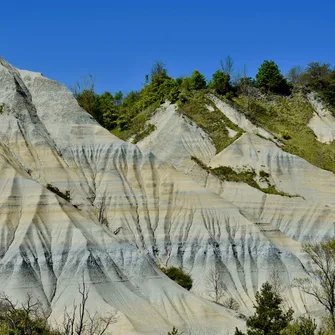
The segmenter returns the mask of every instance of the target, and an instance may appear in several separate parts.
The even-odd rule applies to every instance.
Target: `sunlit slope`
[[[83,280],[90,285],[90,310],[98,309],[100,313],[117,310],[120,319],[114,327],[125,333],[164,334],[174,325],[183,330],[192,329],[195,333],[205,331],[210,334],[220,334],[242,323],[231,312],[184,290],[162,274],[155,263],[181,266],[194,277],[194,290],[204,294],[204,268],[209,269],[215,264],[222,264],[231,283],[231,292],[242,304],[251,307],[253,293],[261,284],[249,277],[251,254],[255,253],[252,263],[270,263],[271,253],[277,253],[255,226],[239,213],[238,209],[210,191],[200,187],[170,165],[159,160],[152,153],[143,153],[135,146],[122,142],[99,126],[78,105],[70,93],[61,85],[34,73],[16,70],[1,59],[0,74],[0,101],[3,111],[0,116],[1,152],[1,216],[0,234],[1,238],[0,289],[15,299],[25,299],[27,292],[38,298],[50,309],[52,320],[61,318],[65,306],[71,306],[74,300],[79,301],[78,284]],[[236,266],[239,262],[233,250],[230,228],[235,230],[234,238],[247,247],[243,254],[244,261],[237,272]],[[52,192],[56,187],[62,195],[70,192],[70,202]],[[260,249],[269,251],[261,254]]]

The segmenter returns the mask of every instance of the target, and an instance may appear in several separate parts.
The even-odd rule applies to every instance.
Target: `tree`
[[[256,82],[257,86],[267,92],[282,94],[289,94],[289,87],[285,79],[282,74],[281,74],[277,64],[273,61],[269,61],[265,60],[258,70],[258,72],[256,75]]]
[[[304,69],[300,66],[295,66],[291,68],[288,73],[287,76],[288,81],[293,84],[300,84],[303,82],[302,77],[304,73]]]
[[[266,281],[262,286],[260,291],[256,293],[255,297],[256,301],[254,305],[255,311],[254,315],[253,315],[248,318],[246,323],[247,327],[247,335],[278,335],[283,330],[287,327],[292,320],[293,310],[289,309],[285,314],[281,308],[282,300],[280,296],[274,292],[272,286]],[[237,329],[236,329],[235,335],[245,335]]]
[[[333,331],[335,332],[335,239],[327,242],[311,243],[304,244],[302,249],[310,258],[312,265],[311,269],[307,270],[310,277],[295,279],[295,285],[307,294],[312,296],[323,306],[324,306],[330,317],[332,322]]]
[[[63,329],[64,335],[87,335],[102,335],[106,333],[111,324],[115,323],[117,321],[116,316],[116,312],[110,313],[104,317],[100,316],[97,312],[93,314],[89,312],[86,306],[89,295],[89,289],[85,283],[83,278],[82,283],[78,285],[78,290],[80,294],[81,300],[78,307],[74,302],[72,313],[68,313],[66,307],[64,313],[63,325]]]
[[[119,107],[116,105],[115,100],[113,96],[110,92],[106,92],[101,95],[97,97],[98,102],[97,103],[97,109],[99,110],[98,114],[100,115],[102,120],[100,121],[102,125],[106,128],[110,130],[116,127],[116,121],[119,115]]]
[[[117,106],[121,106],[123,101],[123,97],[124,99],[122,91],[117,91],[114,95],[114,102]]]
[[[226,291],[226,287],[224,283],[222,271],[221,273],[220,269],[216,266],[209,270],[208,274],[206,278],[206,287],[208,294],[212,300],[216,303],[220,303],[222,298],[224,297]]]
[[[226,74],[222,71],[218,70],[213,74],[212,79],[209,84],[209,87],[215,90],[217,94],[224,95],[233,91],[233,89],[230,80],[230,74]]]
[[[303,76],[304,80],[308,83],[318,80],[322,79],[328,76],[331,72],[330,64],[328,63],[312,62],[307,65],[307,66],[306,70]]]
[[[38,334],[49,335],[60,335],[60,333],[51,329],[48,323],[48,319],[49,313],[42,308],[42,304],[37,299],[35,300],[28,294],[25,302],[21,303],[14,303],[7,295],[3,294],[0,297],[0,334],[21,335],[34,335]]]
[[[91,74],[87,76],[83,76],[80,80],[76,82],[74,86],[70,87],[70,89],[77,100],[79,105],[95,118],[101,125],[103,121],[102,118],[102,114],[100,113],[99,106],[99,95],[95,91],[95,77]]]
[[[318,334],[316,332],[317,326],[313,320],[309,317],[306,317],[300,316],[285,328],[280,334],[283,335],[314,335]]]
[[[190,77],[184,77],[182,81],[180,86],[182,91],[191,91],[192,89],[192,81]]]
[[[165,64],[161,61],[155,61],[151,69],[150,74],[150,79],[152,83],[153,78],[160,75],[166,75],[167,73],[167,69],[166,71]]]
[[[231,77],[233,73],[234,69],[234,61],[230,55],[228,55],[223,62],[221,59],[220,63],[222,72],[229,75]]]
[[[231,297],[224,299],[222,303],[223,306],[229,309],[236,311],[238,311],[240,307],[239,303],[233,298]]]
[[[191,88],[195,90],[198,90],[206,88],[206,80],[204,75],[202,74],[197,70],[194,70],[191,77]]]

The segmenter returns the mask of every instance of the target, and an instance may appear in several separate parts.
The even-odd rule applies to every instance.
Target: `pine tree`
[[[260,67],[256,76],[256,82],[257,86],[267,92],[282,94],[289,94],[290,89],[285,79],[281,73],[277,64],[273,61],[267,61],[266,59]]]
[[[201,74],[198,70],[194,70],[191,77],[191,88],[195,90],[198,90],[206,88],[207,84],[206,85],[206,80],[203,74]]]
[[[256,302],[254,305],[255,311],[254,315],[248,318],[246,323],[247,325],[247,335],[278,335],[284,329],[285,329],[292,320],[293,310],[289,309],[285,314],[281,308],[282,298],[275,292],[270,284],[267,282],[262,285],[260,292],[257,292],[255,296]],[[236,328],[235,335],[244,335],[241,331]]]

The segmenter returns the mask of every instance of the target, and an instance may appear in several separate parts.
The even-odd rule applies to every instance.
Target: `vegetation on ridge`
[[[273,134],[284,143],[282,149],[292,154],[294,154],[303,158],[312,164],[321,168],[335,172],[335,143],[327,144],[318,141],[314,133],[308,126],[308,122],[312,118],[314,110],[307,100],[303,89],[296,89],[290,97],[272,96],[265,99],[257,99],[244,96],[235,97],[233,102],[235,107],[242,112],[254,123],[261,126]]]
[[[242,182],[248,184],[248,185],[261,191],[264,193],[284,196],[289,197],[299,197],[299,195],[292,195],[288,193],[281,191],[277,190],[274,185],[271,184],[269,180],[270,175],[266,172],[262,170],[259,173],[259,179],[267,183],[269,185],[266,187],[261,187],[256,180],[257,176],[256,171],[250,168],[245,169],[238,172],[228,166],[222,166],[215,168],[211,168],[207,166],[200,160],[192,155],[191,159],[197,163],[200,167],[219,178],[219,179],[223,181],[238,182]]]
[[[217,95],[246,115],[254,123],[261,126],[282,140],[284,144],[283,149],[293,154],[300,156],[316,166],[335,172],[335,143],[327,144],[318,142],[313,132],[307,125],[314,111],[305,95],[312,90],[316,91],[335,116],[335,70],[328,64],[312,62],[304,69],[297,66],[291,69],[285,79],[277,64],[272,61],[265,60],[261,65],[255,78],[248,77],[245,66],[242,74],[234,71],[234,61],[228,56],[221,64],[220,68],[214,72],[211,80],[206,82],[204,75],[196,70],[188,77],[173,78],[169,76],[166,68],[162,62],[156,62],[144,79],[143,89],[134,91],[125,96],[121,92],[97,94],[94,89],[94,80],[92,76],[82,83],[75,86],[73,91],[80,105],[88,111],[94,118],[115,135],[124,140],[132,139],[135,144],[155,130],[155,126],[149,123],[152,115],[163,102],[168,101],[178,104],[178,111],[191,119],[209,135],[218,152],[227,146],[241,135],[243,131],[231,122],[209,102],[206,96],[209,92]],[[233,138],[229,137],[227,127],[238,132]],[[211,106],[214,110],[208,110],[207,105]]]
[[[207,97],[206,91],[189,92],[186,102],[179,104],[178,112],[186,116],[192,120],[209,135],[212,140],[217,152],[219,152],[232,143],[243,134],[244,131],[232,122],[220,111],[216,107]],[[227,127],[235,131],[237,135],[230,137]],[[207,108],[212,107],[212,112]]]

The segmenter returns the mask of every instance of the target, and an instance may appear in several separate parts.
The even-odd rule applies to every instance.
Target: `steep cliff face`
[[[225,201],[235,205],[242,214],[258,228],[271,247],[277,248],[280,257],[271,256],[272,264],[265,264],[263,269],[275,268],[279,271],[287,298],[294,307],[301,310],[301,301],[290,288],[292,279],[301,276],[299,261],[306,267],[310,266],[301,252],[301,242],[318,241],[334,237],[335,213],[334,209],[335,197],[334,191],[335,177],[333,173],[316,167],[299,157],[283,150],[283,144],[270,133],[261,127],[253,125],[244,115],[216,97],[209,96],[218,109],[234,123],[245,131],[236,141],[220,152],[215,153],[215,148],[206,134],[202,136],[202,129],[191,120],[177,111],[178,107],[174,105],[163,106],[149,122],[155,124],[156,130],[137,144],[141,149],[153,152],[156,156],[172,163],[175,167],[200,185],[216,193]],[[271,186],[278,194],[267,193],[242,182],[223,181],[209,170],[227,166],[238,172],[254,171],[259,188]],[[261,275],[249,270],[245,277],[261,280],[269,279],[269,274]],[[165,120],[170,120],[169,126],[165,126]],[[199,151],[198,148],[207,148]],[[225,260],[225,265],[230,263]],[[239,249],[236,255],[240,255]]]
[[[200,187],[170,165],[159,160],[152,153],[143,153],[135,146],[122,142],[101,127],[79,107],[76,101],[64,86],[45,78],[39,74],[17,70],[1,59],[0,64],[0,103],[2,107],[0,118],[1,149],[0,154],[1,213],[0,218],[0,289],[14,299],[25,300],[27,292],[41,300],[50,311],[52,320],[59,321],[66,306],[72,306],[74,300],[79,303],[78,283],[87,282],[90,288],[89,308],[102,314],[111,310],[118,310],[118,321],[113,327],[122,333],[164,334],[174,326],[193,333],[223,334],[225,330],[243,324],[232,312],[186,291],[171,281],[157,268],[156,263],[182,266],[194,276],[197,288],[197,273],[203,273],[203,268],[211,266],[219,255],[221,247],[227,248],[228,244],[216,240],[228,241],[230,225],[245,227],[237,236],[254,248],[269,247],[258,231],[233,205],[223,203],[220,197]],[[223,233],[215,232],[224,222]],[[226,256],[236,262],[235,257],[228,252]],[[266,261],[268,256],[264,255],[258,261]],[[256,289],[254,283],[249,282],[250,289]],[[56,193],[70,196],[60,197]]]
[[[63,85],[45,78],[40,74],[15,69],[0,58],[0,138],[0,191],[0,289],[16,299],[24,299],[28,292],[39,298],[50,311],[51,319],[60,320],[65,306],[70,306],[79,299],[78,284],[84,280],[90,287],[89,309],[102,313],[118,310],[118,321],[113,327],[123,334],[166,334],[173,326],[193,334],[223,334],[236,326],[243,327],[243,321],[233,312],[205,299],[209,297],[208,273],[213,269],[220,271],[225,287],[225,297],[233,297],[239,304],[241,313],[250,313],[255,293],[265,280],[269,280],[274,270],[278,273],[289,303],[299,312],[316,308],[315,304],[290,286],[292,278],[305,276],[304,266],[308,266],[300,252],[300,242],[313,238],[321,239],[334,234],[334,197],[332,185],[335,181],[333,174],[314,167],[302,159],[283,151],[273,135],[241,118],[238,113],[230,110],[226,116],[247,132],[219,154],[206,133],[188,118],[177,113],[174,105],[164,104],[150,121],[158,128],[136,146],[120,140],[101,127],[82,109]],[[246,165],[256,171],[265,170],[270,176],[270,182],[279,190],[299,196],[292,198],[264,193],[245,184],[222,181],[197,164],[192,157],[196,157],[210,167],[226,166],[242,169]],[[194,284],[191,292],[186,291],[166,277],[156,265],[181,267],[193,277]],[[224,114],[227,106],[212,98]],[[269,140],[255,136],[255,131]]]

